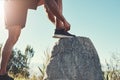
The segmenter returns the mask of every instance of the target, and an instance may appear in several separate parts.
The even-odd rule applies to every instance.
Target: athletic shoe
[[[56,28],[53,38],[71,38],[75,37],[75,35],[71,34],[63,29],[57,30]]]
[[[0,80],[15,80],[9,76],[7,75],[9,74],[4,74],[6,75],[0,75]]]

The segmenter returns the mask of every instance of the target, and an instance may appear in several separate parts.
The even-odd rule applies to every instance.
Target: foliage
[[[43,80],[45,76],[45,72],[47,67],[47,65],[49,62],[51,58],[51,56],[48,50],[45,52],[44,53],[44,59],[43,66],[39,67],[38,68],[41,74],[41,75],[37,77],[36,75],[33,75],[32,78],[28,78],[30,74],[29,71],[28,71],[31,58],[34,56],[34,51],[32,47],[28,45],[26,48],[24,53],[21,52],[21,50],[15,49],[12,50],[12,54],[9,61],[7,68],[7,70],[8,70],[10,75],[12,75],[15,79],[16,80]],[[0,45],[0,50],[1,52],[2,45]]]
[[[29,71],[28,71],[31,58],[34,56],[34,51],[32,47],[28,45],[26,48],[24,53],[23,54],[20,50],[16,49],[12,50],[12,54],[9,61],[7,68],[8,71],[9,69],[9,73],[13,75],[13,77],[21,77],[28,78],[30,74]]]
[[[106,62],[107,70],[104,74],[105,76],[105,80],[120,80],[120,55],[118,54],[113,54],[108,64],[107,60]]]

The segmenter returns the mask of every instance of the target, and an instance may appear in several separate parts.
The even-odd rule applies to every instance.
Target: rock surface
[[[47,67],[46,74],[47,76],[45,80],[103,80],[103,77],[100,63],[99,58],[97,52],[90,39],[89,38],[81,37],[77,37],[73,38],[69,38],[71,39],[66,38],[64,39],[60,39],[56,44],[53,49],[51,58],[50,62]]]

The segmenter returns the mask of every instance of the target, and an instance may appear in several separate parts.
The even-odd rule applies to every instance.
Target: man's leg
[[[55,18],[56,25],[56,27],[55,32],[53,37],[56,38],[71,38],[76,36],[72,34],[71,34],[68,32],[67,32],[70,28],[70,24],[67,22],[62,14],[62,0],[48,0],[50,1],[46,0],[44,1],[46,1],[45,4],[47,10],[46,11],[48,14],[49,19],[50,19],[53,23],[52,19],[53,21]],[[53,17],[55,16],[56,18]]]
[[[45,6],[46,11],[48,15],[48,17],[52,23],[54,23],[56,25],[56,29],[60,30],[61,29],[65,29],[64,26],[63,22],[59,19],[57,18],[55,18],[55,16],[52,12],[52,10],[51,12],[49,8],[45,3],[44,7]],[[59,9],[59,10],[62,15],[62,0],[55,0]]]
[[[56,20],[54,15],[49,9],[47,5],[45,4],[44,6],[46,10],[47,15],[50,21],[54,24],[56,23]]]
[[[70,25],[64,17],[59,9],[59,7],[56,1],[57,0],[45,0],[45,4],[47,5],[50,10],[56,17],[57,18],[63,22],[65,30],[67,31],[70,30]],[[61,1],[62,1],[63,0],[61,0]]]
[[[6,69],[9,59],[9,58],[11,54],[13,46],[14,46],[18,39],[21,32],[21,26],[16,26],[18,25],[11,27],[8,29],[8,38],[5,45],[3,49],[2,56],[2,60],[1,64],[0,75],[8,74],[7,73]]]
[[[64,29],[64,25],[62,21],[60,19],[56,18],[56,29]],[[62,4],[62,0],[56,0],[56,2],[59,8],[60,13],[62,14],[62,8],[63,10]]]

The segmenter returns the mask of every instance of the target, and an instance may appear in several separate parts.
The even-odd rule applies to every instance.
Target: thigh
[[[24,2],[19,2],[15,0],[11,1],[6,1],[5,4],[4,8],[5,14],[5,20],[6,28],[11,27],[15,25],[19,25],[23,28],[25,26],[27,15],[27,10],[29,9],[22,4]]]

